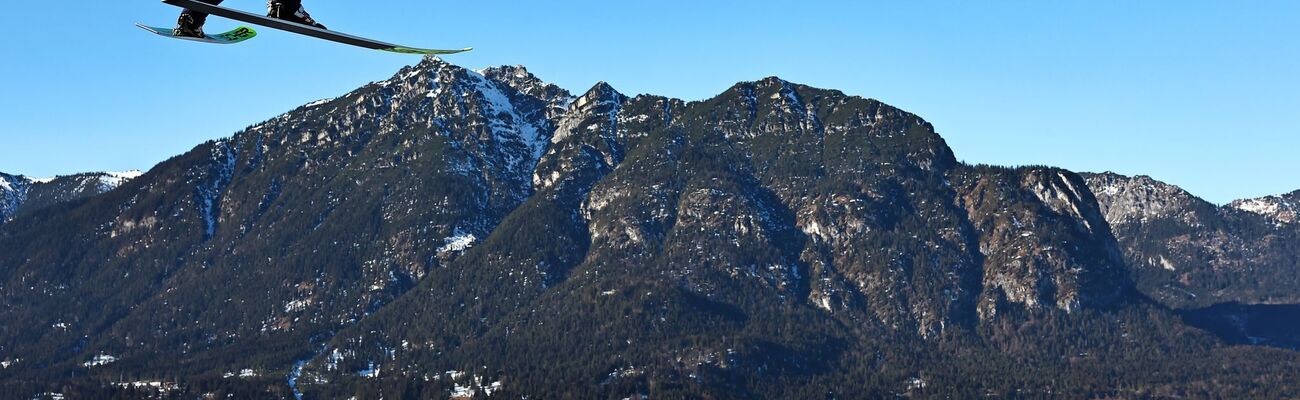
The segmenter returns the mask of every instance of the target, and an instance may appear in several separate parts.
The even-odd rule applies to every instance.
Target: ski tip
[[[398,46],[381,50],[396,53],[405,54],[428,55],[448,55],[461,53],[471,51],[474,49],[470,47],[457,50],[448,50],[426,49],[403,47]]]

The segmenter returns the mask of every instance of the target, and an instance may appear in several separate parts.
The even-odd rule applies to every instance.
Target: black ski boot
[[[207,16],[206,14],[195,13],[187,9],[179,17],[176,27],[173,31],[173,36],[181,37],[204,38],[205,36],[203,29]]]
[[[296,1],[292,0],[268,0],[268,17],[284,20],[314,27],[321,29],[328,29],[323,25],[316,22],[301,5],[301,0]]]

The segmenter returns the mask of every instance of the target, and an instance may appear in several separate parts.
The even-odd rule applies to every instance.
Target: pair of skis
[[[163,3],[194,11],[218,16],[239,21],[331,41],[371,49],[406,54],[441,55],[454,54],[472,50],[472,48],[452,50],[427,49],[401,46],[314,27],[213,5],[194,0],[162,0]],[[242,26],[225,33],[206,35],[202,38],[175,36],[173,29],[153,27],[137,24],[138,27],[161,36],[217,44],[234,44],[253,38],[258,34],[253,28]]]

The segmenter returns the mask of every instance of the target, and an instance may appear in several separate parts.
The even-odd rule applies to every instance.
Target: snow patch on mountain
[[[334,98],[327,98],[308,103],[301,107],[308,108],[315,107],[330,103],[336,99]]]
[[[107,365],[118,361],[118,358],[112,355],[101,353],[92,358],[90,361],[83,363],[83,366],[88,367],[93,367]]]
[[[7,191],[14,190],[13,185],[5,175],[0,175],[0,190]]]
[[[232,148],[227,141],[217,142],[212,151],[212,159],[213,163],[209,172],[208,182],[199,185],[195,191],[195,198],[200,214],[204,220],[205,237],[210,238],[214,236],[218,221],[221,207],[220,203],[226,188],[233,178],[237,150]]]
[[[1278,202],[1268,198],[1263,198],[1259,199],[1255,199],[1243,200],[1233,204],[1232,206],[1240,210],[1259,214],[1270,215],[1277,213],[1282,209]]]
[[[121,185],[142,175],[144,173],[136,169],[131,171],[117,172],[105,172],[103,177],[100,178],[100,185],[104,192],[109,191],[121,186]]]
[[[1297,222],[1300,209],[1295,202],[1283,196],[1270,196],[1261,198],[1238,200],[1231,203],[1226,207],[1250,213],[1261,215],[1283,223],[1293,223]]]
[[[6,222],[12,218],[26,199],[31,185],[31,180],[22,176],[16,176],[0,173],[0,223]]]
[[[473,246],[477,239],[477,237],[473,234],[457,232],[456,236],[449,237],[444,240],[444,246],[438,249],[438,253],[459,252],[466,250]]]
[[[0,191],[14,191],[18,190],[23,186],[31,183],[32,180],[22,176],[15,176],[3,174],[0,174]]]
[[[515,140],[522,142],[531,152],[533,164],[540,158],[547,142],[544,133],[545,129],[529,119],[524,118],[511,100],[497,84],[480,73],[476,72],[470,75],[478,92],[483,95],[486,105],[491,108],[495,117],[491,119],[490,126],[500,142],[505,142]],[[511,159],[511,170],[520,167],[518,163],[526,160]],[[506,120],[500,117],[509,117]]]

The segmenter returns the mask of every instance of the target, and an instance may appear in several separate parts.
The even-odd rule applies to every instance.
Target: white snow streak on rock
[[[473,246],[473,244],[477,241],[477,237],[473,234],[459,233],[455,236],[444,239],[444,246],[438,249],[439,253],[464,251]]]
[[[119,360],[114,356],[105,354],[101,354],[97,355],[91,360],[84,363],[83,362],[83,366],[88,367],[92,367],[105,365],[110,364]]]

